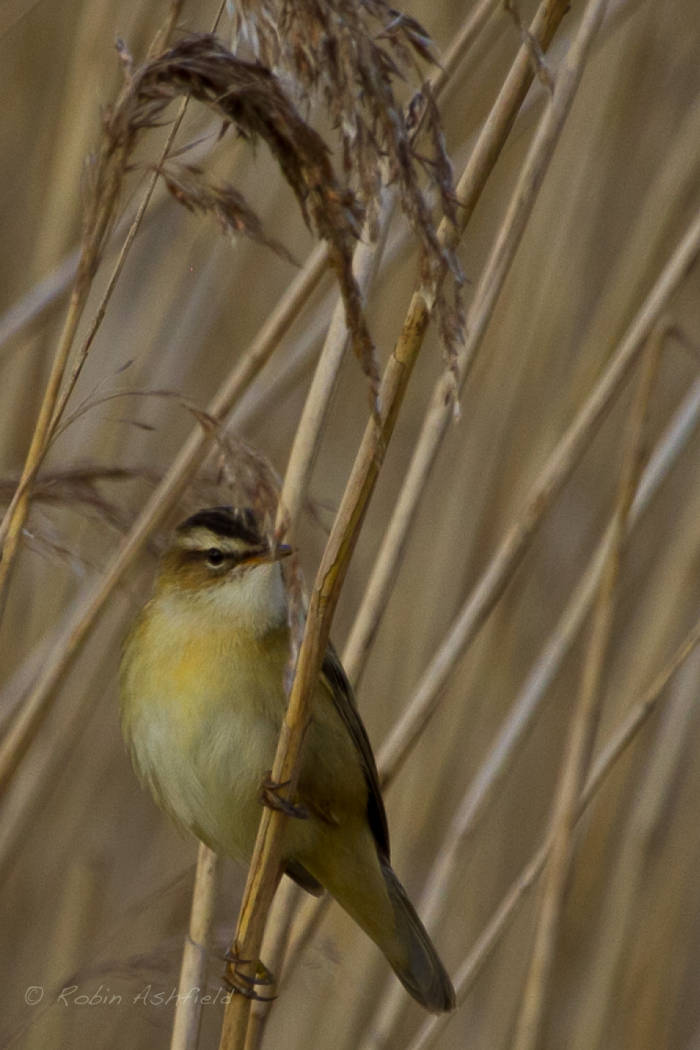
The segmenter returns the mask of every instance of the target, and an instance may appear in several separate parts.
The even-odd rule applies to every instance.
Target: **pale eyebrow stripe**
[[[189,531],[176,534],[176,545],[184,550],[203,551],[215,546],[224,553],[235,555],[243,554],[249,549],[248,545],[224,536],[219,535],[207,528],[201,527],[196,527]]]

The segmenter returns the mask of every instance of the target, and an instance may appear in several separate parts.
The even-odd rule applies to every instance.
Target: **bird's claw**
[[[267,774],[263,781],[261,791],[261,800],[263,804],[274,810],[280,811],[288,816],[300,819],[307,819],[309,815],[307,809],[301,804],[292,802],[280,796],[279,792],[288,786],[290,782],[277,783],[272,780],[271,775]]]
[[[239,967],[243,964],[249,964],[252,960],[242,959],[234,949],[229,949],[225,955],[227,967],[223,975],[223,980],[232,991],[252,1000],[264,1002],[274,1000],[277,995],[262,995],[257,992],[255,986],[275,986],[275,977],[259,959],[256,964],[255,974],[252,976],[241,971]]]

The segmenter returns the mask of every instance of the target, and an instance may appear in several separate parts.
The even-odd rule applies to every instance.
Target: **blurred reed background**
[[[550,973],[544,981],[538,1048],[700,1048],[700,895],[698,655],[668,665],[697,622],[700,592],[699,279],[694,269],[682,276],[599,425],[587,429],[581,458],[549,506],[536,500],[533,533],[483,625],[455,646],[431,716],[386,793],[395,865],[459,986],[459,1010],[434,1024],[402,992],[381,955],[336,906],[328,910],[311,940],[286,970],[263,1033],[263,1047],[401,1048],[434,1045],[450,1050],[524,1046],[522,1005],[543,899],[557,899],[551,869],[507,897],[545,839],[585,680],[597,658],[591,620],[613,617],[588,722],[594,764],[644,698],[656,705],[607,774],[578,824]],[[610,0],[573,106],[486,334],[416,511],[389,601],[358,688],[358,701],[376,752],[380,752],[461,614],[541,482],[549,463],[696,217],[700,198],[700,24],[695,1]],[[152,576],[158,534],[107,601],[4,788],[0,832],[3,943],[1,1045],[30,1047],[169,1047],[175,1004],[164,1002],[176,986],[197,853],[139,789],[120,738],[116,682],[121,637]],[[191,404],[206,408],[298,272],[263,245],[222,237],[213,220],[186,212],[159,183],[66,412],[86,408],[55,440],[39,473],[8,592],[0,640],[2,727],[11,726],[60,638],[194,425]],[[85,159],[99,141],[101,114],[123,82],[113,43],[120,36],[138,63],[169,12],[167,3],[12,0],[0,9],[0,43],[6,86],[0,166],[3,220],[0,293],[1,499],[8,505],[26,455],[67,306],[85,208]],[[265,367],[233,407],[227,431],[263,451],[282,475],[338,289],[326,273]],[[342,595],[332,634],[341,652],[351,631],[445,359],[432,325],[415,368]],[[220,119],[192,104],[175,142],[250,198],[269,233],[303,261],[314,242],[267,148],[219,137]],[[447,143],[458,178],[522,41],[514,16],[494,1],[440,98]],[[297,540],[311,582],[368,416],[367,379],[350,353],[341,368]],[[534,83],[459,247],[468,309],[549,96],[544,73]],[[418,271],[419,247],[397,212],[366,305],[382,368],[400,331]],[[643,473],[629,519],[618,575],[596,596],[595,553],[624,499],[619,483],[627,462],[629,492],[637,486],[628,437],[645,399],[639,379],[655,354],[641,439]],[[168,127],[143,136],[78,336],[85,335]],[[208,990],[219,989],[222,953],[234,928],[245,873],[227,864],[220,880]],[[477,8],[473,5],[412,0],[404,9],[424,25],[443,54]],[[168,521],[205,502],[227,502],[227,484],[214,485],[212,456]],[[574,0],[546,60],[553,77],[580,24],[583,2]],[[178,15],[180,28],[207,31],[217,5],[190,0]],[[217,1046],[221,1002],[204,1006],[200,1047]],[[522,1],[518,15],[529,23],[536,5]]]

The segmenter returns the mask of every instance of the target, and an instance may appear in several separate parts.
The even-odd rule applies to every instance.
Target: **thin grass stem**
[[[697,620],[671,658],[656,675],[638,701],[633,704],[618,728],[611,736],[594,761],[577,805],[576,820],[580,820],[620,758],[652,715],[664,701],[666,686],[700,643],[700,620]],[[541,874],[550,855],[553,840],[551,831],[514,881],[477,941],[456,972],[454,982],[459,1003],[463,1004],[489,959],[512,923],[529,890]],[[433,1046],[450,1016],[429,1018],[422,1026],[405,1050],[426,1050]]]
[[[663,327],[652,336],[642,360],[638,391],[631,408],[625,453],[621,473],[611,539],[602,573],[594,610],[588,649],[584,663],[579,696],[573,716],[552,810],[551,824],[552,846],[548,862],[531,958],[515,1034],[514,1047],[518,1050],[534,1050],[542,1026],[564,901],[565,888],[573,854],[573,837],[580,795],[584,785],[603,699],[602,680],[613,624],[616,594],[628,517],[642,468],[645,424],[656,375],[664,332]]]

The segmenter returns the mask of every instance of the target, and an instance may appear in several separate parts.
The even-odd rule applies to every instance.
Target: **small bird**
[[[268,540],[253,510],[217,507],[199,511],[177,527],[171,545],[162,559],[153,594],[132,627],[125,642],[120,674],[122,727],[137,773],[162,808],[212,849],[244,863],[250,862],[260,818],[261,790],[273,762],[286,703],[284,678],[290,650],[286,592],[280,562],[292,549]],[[284,871],[307,891],[318,894],[325,888],[380,948],[408,992],[430,1012],[454,1009],[456,993],[424,927],[390,865],[388,828],[375,761],[347,678],[333,647],[328,647],[313,698],[294,805],[300,819],[286,819],[283,834]]]

